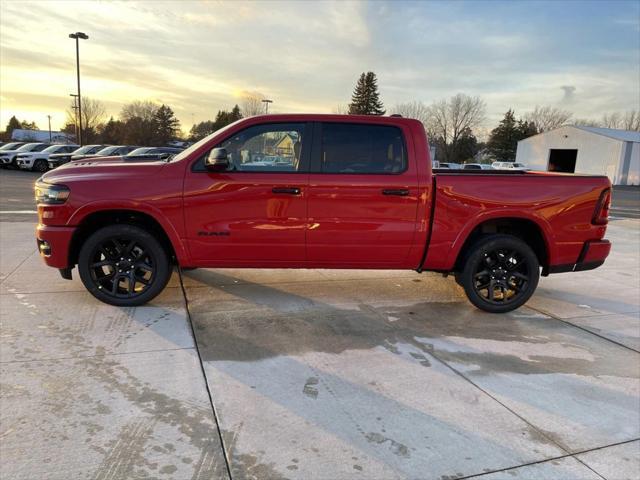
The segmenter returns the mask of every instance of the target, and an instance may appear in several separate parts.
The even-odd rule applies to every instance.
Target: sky
[[[365,70],[377,73],[381,98],[390,113],[394,104],[415,101],[430,103],[460,93],[483,97],[487,106],[486,128],[492,128],[510,107],[520,116],[538,105],[551,105],[572,111],[577,118],[599,118],[605,113],[640,108],[640,1],[436,1],[280,2],[166,1],[48,1],[0,0],[0,130],[13,115],[47,129],[47,115],[52,115],[52,129],[63,127],[70,96],[76,90],[75,43],[67,34],[80,30],[91,37],[80,44],[82,95],[105,102],[108,113],[117,117],[122,105],[138,99],[171,105],[186,132],[194,122],[213,119],[218,110],[232,108],[246,92],[256,92],[273,100],[271,112],[329,112],[349,102],[357,77]]]

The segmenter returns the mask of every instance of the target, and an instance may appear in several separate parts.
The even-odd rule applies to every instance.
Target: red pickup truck
[[[69,279],[76,264],[85,287],[98,299],[119,306],[141,305],[155,297],[166,285],[175,264],[183,268],[205,267],[385,269],[406,269],[452,273],[474,305],[489,312],[507,312],[520,306],[532,296],[541,274],[594,269],[603,263],[611,248],[604,238],[610,201],[610,183],[607,177],[492,170],[432,170],[425,130],[419,121],[398,117],[287,114],[259,116],[238,121],[210,135],[169,160],[147,161],[118,157],[72,162],[43,175],[34,186],[38,211],[37,243],[44,261]]]

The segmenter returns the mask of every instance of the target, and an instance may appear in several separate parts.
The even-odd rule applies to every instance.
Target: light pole
[[[68,94],[74,99],[73,101],[73,105],[72,109],[74,110],[74,128],[75,140],[79,142],[78,133],[78,110],[77,101],[78,95],[76,94]]]
[[[269,99],[263,99],[261,100],[265,105],[265,114],[268,114],[268,108],[270,103],[273,103],[273,101]]]
[[[49,138],[50,144],[52,141],[51,122],[51,115],[47,115],[48,119]]]
[[[80,79],[79,54],[79,39],[89,39],[88,35],[82,32],[78,32],[69,34],[69,38],[75,39],[76,43],[76,55],[77,77],[77,89],[78,111],[78,118],[79,124],[78,135],[79,145],[82,146],[82,111],[81,102]]]

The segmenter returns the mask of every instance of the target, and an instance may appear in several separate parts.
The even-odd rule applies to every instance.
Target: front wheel
[[[503,234],[497,234],[483,237],[470,247],[463,269],[457,276],[457,280],[465,290],[468,299],[477,307],[485,311],[493,313],[502,313],[511,311],[523,305],[533,294],[537,286],[539,278],[539,263],[536,255],[529,245],[517,237]]]
[[[171,273],[171,267],[168,255],[156,238],[144,229],[130,225],[113,225],[101,229],[92,234],[81,247],[78,262],[78,268],[82,282],[89,292],[98,299],[106,303],[118,306],[135,306],[144,304],[159,294],[167,284]]]
[[[32,168],[32,170],[38,172],[43,173],[47,171],[48,169],[48,165],[46,161],[41,159],[37,160],[36,160]]]

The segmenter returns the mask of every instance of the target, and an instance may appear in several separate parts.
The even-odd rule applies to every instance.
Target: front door
[[[221,172],[208,172],[204,167],[204,157],[198,160],[186,174],[184,188],[185,223],[190,253],[198,266],[285,266],[289,263],[299,264],[305,261],[305,239],[309,146],[306,122],[281,124],[264,124],[251,127],[236,133],[216,146],[227,150],[230,162],[229,170]]]
[[[404,268],[414,241],[420,195],[415,161],[410,162],[405,137],[401,129],[392,125],[335,123],[324,123],[317,128],[312,169],[309,180],[307,258],[311,266],[353,267]]]

